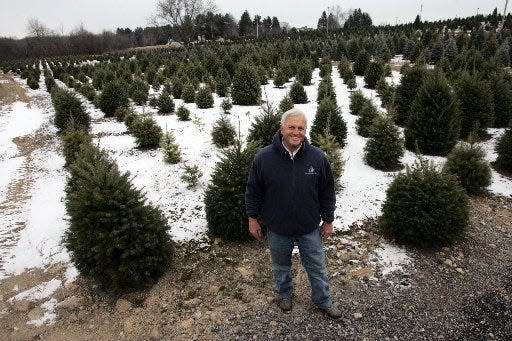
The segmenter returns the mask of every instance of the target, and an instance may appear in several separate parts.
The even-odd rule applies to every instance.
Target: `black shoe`
[[[325,314],[331,318],[336,319],[340,318],[342,315],[342,313],[340,309],[333,305],[329,306],[331,307],[325,308],[320,308]]]
[[[281,309],[283,311],[290,311],[292,308],[292,298],[290,297],[280,297],[278,300],[277,304]]]

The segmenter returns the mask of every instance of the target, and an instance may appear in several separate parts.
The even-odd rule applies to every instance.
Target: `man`
[[[257,219],[260,215],[264,223],[268,228],[268,239],[276,288],[279,295],[278,304],[283,311],[289,311],[292,307],[293,284],[291,276],[291,261],[294,244],[297,243],[302,263],[307,272],[311,287],[311,298],[314,304],[332,318],[341,318],[341,311],[334,306],[329,291],[329,284],[322,239],[327,239],[332,234],[335,205],[335,194],[333,177],[329,163],[322,151],[311,145],[305,137],[307,125],[306,117],[302,111],[294,108],[283,114],[279,131],[274,135],[273,142],[258,152],[254,159],[249,175],[245,196],[250,233],[258,240],[262,237],[261,227]],[[320,220],[324,221],[319,229]]]

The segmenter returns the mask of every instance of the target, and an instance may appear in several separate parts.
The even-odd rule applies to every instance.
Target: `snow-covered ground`
[[[63,169],[64,159],[56,150],[38,149],[29,161],[36,164],[30,174],[31,180],[28,195],[17,207],[8,207],[4,205],[9,198],[9,188],[28,174],[22,170],[27,161],[26,156],[19,155],[17,147],[12,141],[15,137],[31,135],[51,120],[53,113],[51,106],[40,108],[35,105],[28,106],[20,101],[0,108],[0,196],[2,213],[0,217],[0,280],[33,267],[43,268],[58,262],[69,262],[68,255],[60,240],[68,224],[64,204],[64,190],[66,173]],[[91,131],[100,147],[106,150],[117,163],[122,171],[130,171],[134,185],[144,190],[149,201],[160,208],[169,220],[170,234],[175,241],[203,240],[207,230],[204,209],[204,191],[221,152],[212,144],[210,134],[212,125],[221,115],[220,103],[222,99],[215,96],[214,109],[197,109],[195,104],[184,104],[191,112],[192,121],[180,122],[175,115],[163,116],[153,115],[163,130],[172,131],[181,149],[183,162],[192,165],[198,165],[203,175],[197,187],[189,190],[180,177],[183,172],[183,164],[171,165],[164,163],[161,150],[142,151],[135,148],[135,139],[127,133],[125,125],[104,117],[102,113],[81,97],[93,119]],[[343,189],[337,194],[335,229],[344,229],[369,217],[379,216],[386,189],[397,173],[378,171],[366,165],[363,160],[363,150],[366,139],[356,134],[355,123],[356,117],[349,114],[349,92],[334,66],[332,76],[337,96],[337,100],[348,129],[347,142],[342,155],[346,162],[342,180]],[[374,257],[379,259],[384,274],[394,271],[411,260],[403,249],[382,243]],[[239,127],[242,137],[246,137],[252,121],[262,110],[257,106],[240,106],[234,105],[229,118],[235,127]],[[319,75],[318,68],[313,74],[313,84],[305,88],[310,103],[296,105],[306,113],[309,123],[313,122],[317,107],[316,100]],[[512,196],[512,181],[493,171],[490,191],[498,195]],[[278,89],[269,84],[262,87],[262,97],[277,106],[290,88],[290,81],[285,88]],[[30,297],[34,295],[49,297],[61,281],[49,281],[45,285],[19,293],[17,297]],[[489,161],[495,160],[494,146],[497,138],[503,133],[504,129],[489,129],[491,139],[482,143]],[[374,90],[365,89],[362,77],[357,77],[357,87],[380,108],[380,101]],[[43,96],[49,101],[43,82],[39,91],[26,88],[24,80],[15,79],[27,89],[28,96]],[[403,164],[412,165],[417,159],[413,153],[406,151],[402,160]],[[72,281],[77,273],[70,264],[66,280]],[[389,83],[399,84],[400,74],[394,70]],[[48,300],[45,309],[51,313],[45,318],[52,320],[51,310],[55,302]],[[440,157],[426,157],[441,165],[445,159]],[[153,112],[151,108],[135,107],[140,112]],[[182,104],[182,100],[175,100],[176,107]]]

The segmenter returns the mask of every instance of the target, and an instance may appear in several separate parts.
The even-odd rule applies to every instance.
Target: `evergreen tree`
[[[233,105],[230,99],[231,98],[225,98],[221,103],[221,109],[222,109],[224,114],[230,114],[230,110],[232,109]]]
[[[48,93],[51,93],[53,88],[56,87],[56,83],[53,77],[49,75],[47,76],[45,76],[45,85]]]
[[[371,100],[367,99],[360,90],[359,90],[352,92],[350,95],[350,99],[349,110],[352,115],[354,115],[358,116],[361,114],[363,109],[365,105],[371,105]]]
[[[376,86],[376,90],[380,98],[382,103],[382,107],[388,109],[392,106],[394,105],[395,93],[395,89],[387,83],[386,79],[382,76],[377,83]]]
[[[199,180],[202,176],[203,175],[198,166],[196,165],[185,165],[183,168],[183,174],[181,175],[181,179],[187,183],[187,188],[191,189],[192,188],[196,186]]]
[[[365,50],[363,50],[358,54],[353,65],[353,71],[356,75],[360,76],[364,76],[364,75],[369,64],[370,64],[371,58],[370,54]]]
[[[284,69],[278,68],[275,70],[274,77],[274,86],[279,88],[283,87],[283,86],[288,80],[283,70]]]
[[[377,83],[380,78],[384,76],[384,68],[382,64],[378,62],[374,61],[369,64],[364,75],[364,80],[366,84],[366,87],[370,89],[375,89]]]
[[[170,132],[166,132],[162,137],[160,142],[160,146],[162,149],[164,162],[172,164],[180,163],[181,159],[181,152],[179,147],[175,140],[174,135]]]
[[[363,137],[369,137],[370,133],[370,129],[372,125],[374,120],[379,114],[376,107],[370,102],[365,102],[363,105],[356,121],[356,129],[358,134]]]
[[[171,92],[173,97],[177,99],[181,99],[182,95],[183,85],[183,83],[181,79],[177,77],[173,77],[171,81]]]
[[[492,125],[494,108],[493,107],[493,96],[488,85],[484,82],[478,79],[476,75],[470,75],[465,72],[461,76],[457,82],[456,91],[460,103],[461,113],[461,128],[460,133],[461,137],[467,137],[477,124],[480,126],[481,132]]]
[[[424,163],[411,168],[407,167],[406,172],[398,175],[388,188],[379,223],[380,228],[399,242],[421,247],[436,247],[452,244],[456,238],[463,234],[469,224],[469,201],[467,195],[456,178],[450,174],[439,171],[433,164]]]
[[[496,160],[496,164],[500,170],[502,170],[511,174],[512,172],[512,122],[511,125],[506,129],[505,133],[501,136],[497,142],[495,149],[498,155]]]
[[[113,81],[111,82],[103,83],[102,88],[102,92],[99,101],[99,105],[100,109],[104,112],[107,117],[111,117],[114,116],[116,109],[121,106],[128,106],[128,97],[127,93],[122,85],[117,82]]]
[[[222,115],[215,123],[213,127],[211,132],[212,140],[215,146],[219,148],[225,148],[234,144],[235,142],[236,132],[235,128],[226,116]]]
[[[335,101],[336,99],[336,95],[334,87],[332,81],[332,80],[329,76],[324,78],[320,81],[318,88],[317,99],[317,103],[321,103],[326,97],[330,97],[331,98]]]
[[[253,142],[261,146],[265,146],[271,144],[274,134],[279,130],[280,126],[281,115],[268,103],[267,106],[263,106],[261,114],[255,117],[255,121],[251,125],[247,139],[249,142]]]
[[[71,175],[66,188],[66,209],[69,217],[70,225],[64,236],[64,244],[69,252],[74,265],[83,276],[115,289],[132,289],[144,287],[156,281],[166,270],[172,259],[173,247],[172,242],[167,232],[169,228],[166,220],[161,211],[147,204],[141,192],[130,183],[129,173],[121,174],[116,164],[108,158],[105,152],[100,152],[96,147],[88,146],[82,149],[74,164],[70,168]]]
[[[206,217],[209,233],[214,237],[218,237],[230,241],[241,241],[250,239],[247,218],[245,211],[245,191],[247,183],[247,175],[251,166],[253,159],[258,149],[257,145],[249,143],[246,149],[242,149],[241,143],[237,142],[234,147],[225,150],[222,155],[220,160],[216,165],[209,184],[205,192],[205,205]]]
[[[231,78],[229,74],[226,69],[222,68],[220,68],[217,73],[215,81],[216,87],[216,92],[219,97],[225,97],[228,95],[230,86],[231,86]]]
[[[232,90],[232,98],[234,103],[240,105],[253,105],[257,104],[259,100],[261,95],[261,91],[259,79],[256,71],[254,67],[246,63],[240,63],[236,69],[233,81]]]
[[[322,149],[325,153],[328,160],[330,164],[333,175],[335,186],[336,191],[341,190],[341,185],[340,181],[343,170],[345,164],[341,156],[341,148],[340,144],[336,142],[336,138],[329,132],[329,127],[326,128],[322,134],[318,136],[318,147]]]
[[[208,86],[202,86],[204,87],[200,87],[195,97],[195,101],[198,108],[203,109],[209,108],[213,107],[214,101],[211,90]]]
[[[411,111],[407,125],[405,129],[405,145],[408,150],[415,151],[419,148],[419,152],[430,155],[447,155],[456,144],[460,129],[460,112],[456,96],[452,91],[444,75],[438,72],[434,72],[426,78],[411,106]]]
[[[490,89],[493,96],[494,118],[494,127],[501,128],[506,127],[512,120],[512,89],[509,82],[504,79],[503,74],[495,74],[490,77]]]
[[[427,73],[426,69],[420,66],[416,66],[408,69],[404,69],[400,84],[397,86],[396,93],[396,110],[397,114],[396,119],[396,124],[403,126],[407,123],[411,109],[412,103],[416,97],[418,91],[422,85]]]
[[[307,85],[311,85],[312,73],[313,70],[309,63],[302,62],[297,71],[296,80],[300,82],[304,85],[307,86]]]
[[[299,81],[294,81],[291,86],[289,95],[292,100],[294,104],[300,104],[307,103],[308,101],[307,95],[303,86],[301,82]]]
[[[180,105],[177,110],[176,113],[177,116],[180,121],[189,121],[190,119],[190,112],[184,105]]]
[[[469,195],[480,194],[485,188],[491,184],[491,170],[489,164],[485,159],[485,153],[482,148],[472,143],[468,144],[463,143],[458,145],[448,154],[446,163],[444,165],[443,170],[456,176],[459,180],[462,186]]]
[[[279,111],[280,113],[284,113],[294,107],[294,103],[292,99],[291,99],[289,95],[286,95],[280,102],[279,107]]]
[[[79,99],[74,94],[67,90],[64,90],[56,86],[53,90],[51,95],[52,101],[55,111],[54,123],[58,130],[60,132],[64,131],[71,119],[74,125],[83,127],[88,130],[90,123],[90,118],[83,105]]]
[[[173,112],[175,108],[175,105],[173,100],[168,92],[164,90],[160,95],[158,98],[157,102],[158,106],[158,112],[161,114],[168,114]]]
[[[131,108],[122,106],[117,108],[114,115],[116,119],[116,121],[121,122],[125,122],[125,119],[127,115],[133,112],[133,111]]]
[[[143,105],[147,102],[149,94],[149,88],[150,88],[147,82],[139,78],[136,78],[130,86],[129,90],[130,98],[138,105]]]
[[[143,117],[138,117],[134,120],[133,125],[132,132],[136,140],[137,147],[143,149],[149,149],[158,148],[162,134],[162,130],[155,120],[150,116],[141,116]]]
[[[404,149],[403,140],[400,136],[398,129],[388,117],[378,115],[374,120],[372,126],[370,127],[369,138],[364,149],[364,158],[366,163],[370,166],[377,169],[385,171],[393,171],[398,169],[400,165],[400,159],[404,153]]]
[[[318,140],[319,136],[325,133],[326,127],[330,134],[334,135],[337,143],[342,147],[344,147],[347,134],[347,129],[346,124],[341,115],[341,111],[332,97],[325,97],[319,105],[310,132],[311,140],[314,145],[318,146],[319,141]]]
[[[184,85],[181,96],[184,102],[187,103],[193,103],[195,99],[195,89],[194,85],[190,82],[188,82],[188,83]]]
[[[91,145],[91,138],[88,132],[84,127],[80,125],[76,125],[72,118],[68,123],[63,135],[62,136],[62,141],[63,153],[65,160],[65,166],[68,167],[75,162],[76,158],[80,151],[83,145]]]

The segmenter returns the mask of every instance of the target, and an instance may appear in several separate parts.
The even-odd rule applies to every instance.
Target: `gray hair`
[[[283,125],[286,120],[290,117],[301,117],[304,121],[307,127],[307,120],[305,114],[300,109],[296,108],[293,108],[289,110],[282,114],[281,121],[281,125]]]

